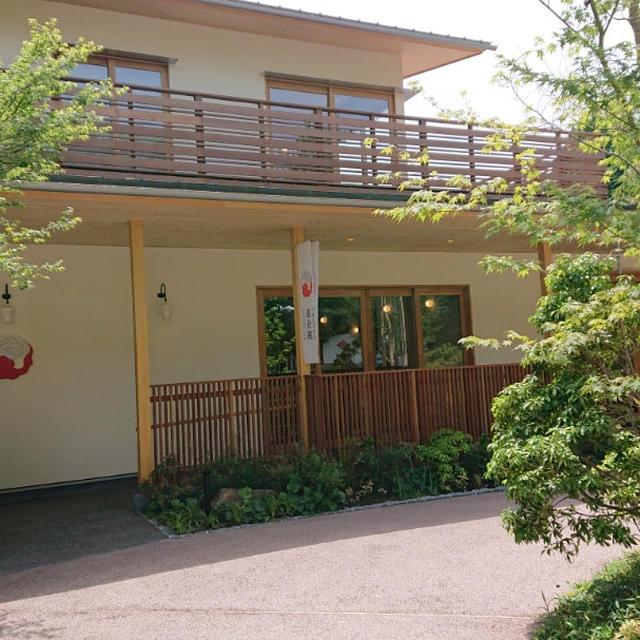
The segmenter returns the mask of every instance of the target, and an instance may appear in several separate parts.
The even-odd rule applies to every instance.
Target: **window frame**
[[[423,342],[421,316],[420,296],[437,295],[458,295],[460,299],[461,332],[463,337],[472,335],[472,324],[470,290],[470,285],[363,285],[359,286],[349,285],[320,286],[319,297],[360,297],[360,303],[363,368],[364,373],[375,371],[375,347],[373,339],[373,322],[371,314],[371,298],[377,296],[410,296],[413,300],[413,339],[415,343],[415,354],[411,354],[416,360],[418,369],[427,369],[424,364]],[[293,298],[293,287],[285,285],[281,286],[256,286],[257,318],[260,376],[264,378],[268,377],[266,361],[266,338],[264,318],[264,298],[281,297]],[[475,365],[475,350],[463,349],[463,366]],[[314,375],[321,374],[321,365],[312,365]]]

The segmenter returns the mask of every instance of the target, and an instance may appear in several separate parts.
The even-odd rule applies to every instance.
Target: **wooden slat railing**
[[[476,185],[496,177],[504,177],[513,189],[522,178],[514,158],[517,149],[482,154],[486,136],[493,133],[492,129],[439,119],[419,118],[320,108],[166,89],[154,89],[130,86],[130,92],[105,101],[96,109],[110,129],[103,134],[71,145],[63,161],[67,175],[98,179],[115,178],[187,183],[248,184],[263,186],[320,186],[331,191],[377,190],[381,192],[393,190],[400,180],[381,185],[378,178],[391,170],[403,172],[407,178],[426,178],[431,188],[442,188],[451,176],[466,176]],[[559,131],[543,130],[527,135],[521,148],[535,148],[537,164],[543,175],[565,185],[577,182],[590,185],[602,194],[600,156],[578,152],[575,135]],[[420,167],[397,157],[391,158],[383,152],[389,145],[415,155],[426,149],[430,152],[428,165]],[[370,137],[376,142],[369,148],[363,144]],[[152,91],[153,95],[140,94],[140,90]]]
[[[310,441],[323,449],[338,449],[350,440],[374,437],[378,443],[387,444],[403,441],[426,442],[435,431],[444,428],[468,432],[476,439],[481,435],[489,433],[491,422],[490,408],[492,399],[506,386],[522,379],[525,373],[520,364],[499,364],[495,365],[467,366],[434,369],[319,375],[306,377]]]
[[[489,431],[491,423],[490,405],[493,398],[506,386],[522,379],[525,372],[517,363],[433,369],[314,375],[305,377],[310,444],[318,449],[335,450],[354,440],[372,437],[381,444],[404,442],[426,442],[433,433],[442,428],[466,431],[476,439]],[[182,466],[197,465],[224,455],[250,457],[291,451],[299,441],[298,399],[300,394],[300,378],[292,376],[154,385],[151,389],[153,452],[155,465],[167,458],[175,458]]]
[[[257,378],[151,385],[153,458],[155,464],[172,457],[185,466],[197,465],[209,460],[228,455],[251,457],[280,453],[290,450],[298,440],[298,378],[289,377]]]

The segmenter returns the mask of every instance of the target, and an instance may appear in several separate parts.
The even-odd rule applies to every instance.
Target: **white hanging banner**
[[[318,298],[319,274],[319,242],[304,241],[296,246],[298,266],[298,282],[302,331],[302,342],[304,363],[311,364],[320,362],[319,351]]]

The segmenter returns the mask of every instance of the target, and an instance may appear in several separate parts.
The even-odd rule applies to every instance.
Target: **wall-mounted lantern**
[[[168,303],[167,298],[167,289],[165,283],[161,283],[159,292],[157,293],[157,297],[163,302],[159,305],[160,315],[162,319],[170,319],[172,314],[172,306]]]
[[[9,291],[7,283],[5,286],[5,290],[1,297],[5,302],[5,304],[0,306],[0,315],[4,323],[12,323],[14,319],[15,312],[15,308],[10,304],[11,295]]]

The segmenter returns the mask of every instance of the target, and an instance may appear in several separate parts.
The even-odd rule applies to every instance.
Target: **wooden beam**
[[[311,373],[311,366],[304,362],[302,339],[302,331],[301,298],[298,283],[298,276],[299,270],[296,247],[304,241],[304,231],[301,226],[291,227],[291,253],[294,318],[297,374],[298,378],[298,394],[300,429],[300,441],[302,450],[307,451],[309,447],[308,409],[307,405],[305,377]]]
[[[138,478],[141,483],[151,474],[153,468],[152,453],[150,391],[149,350],[146,291],[146,284],[143,225],[141,221],[130,221],[130,248],[134,335],[135,376],[137,419],[138,471]]]
[[[551,245],[542,242],[537,245],[539,262],[543,270],[540,273],[540,280],[541,296],[547,296],[547,290],[545,282],[545,277],[547,273],[547,269],[553,260]]]

